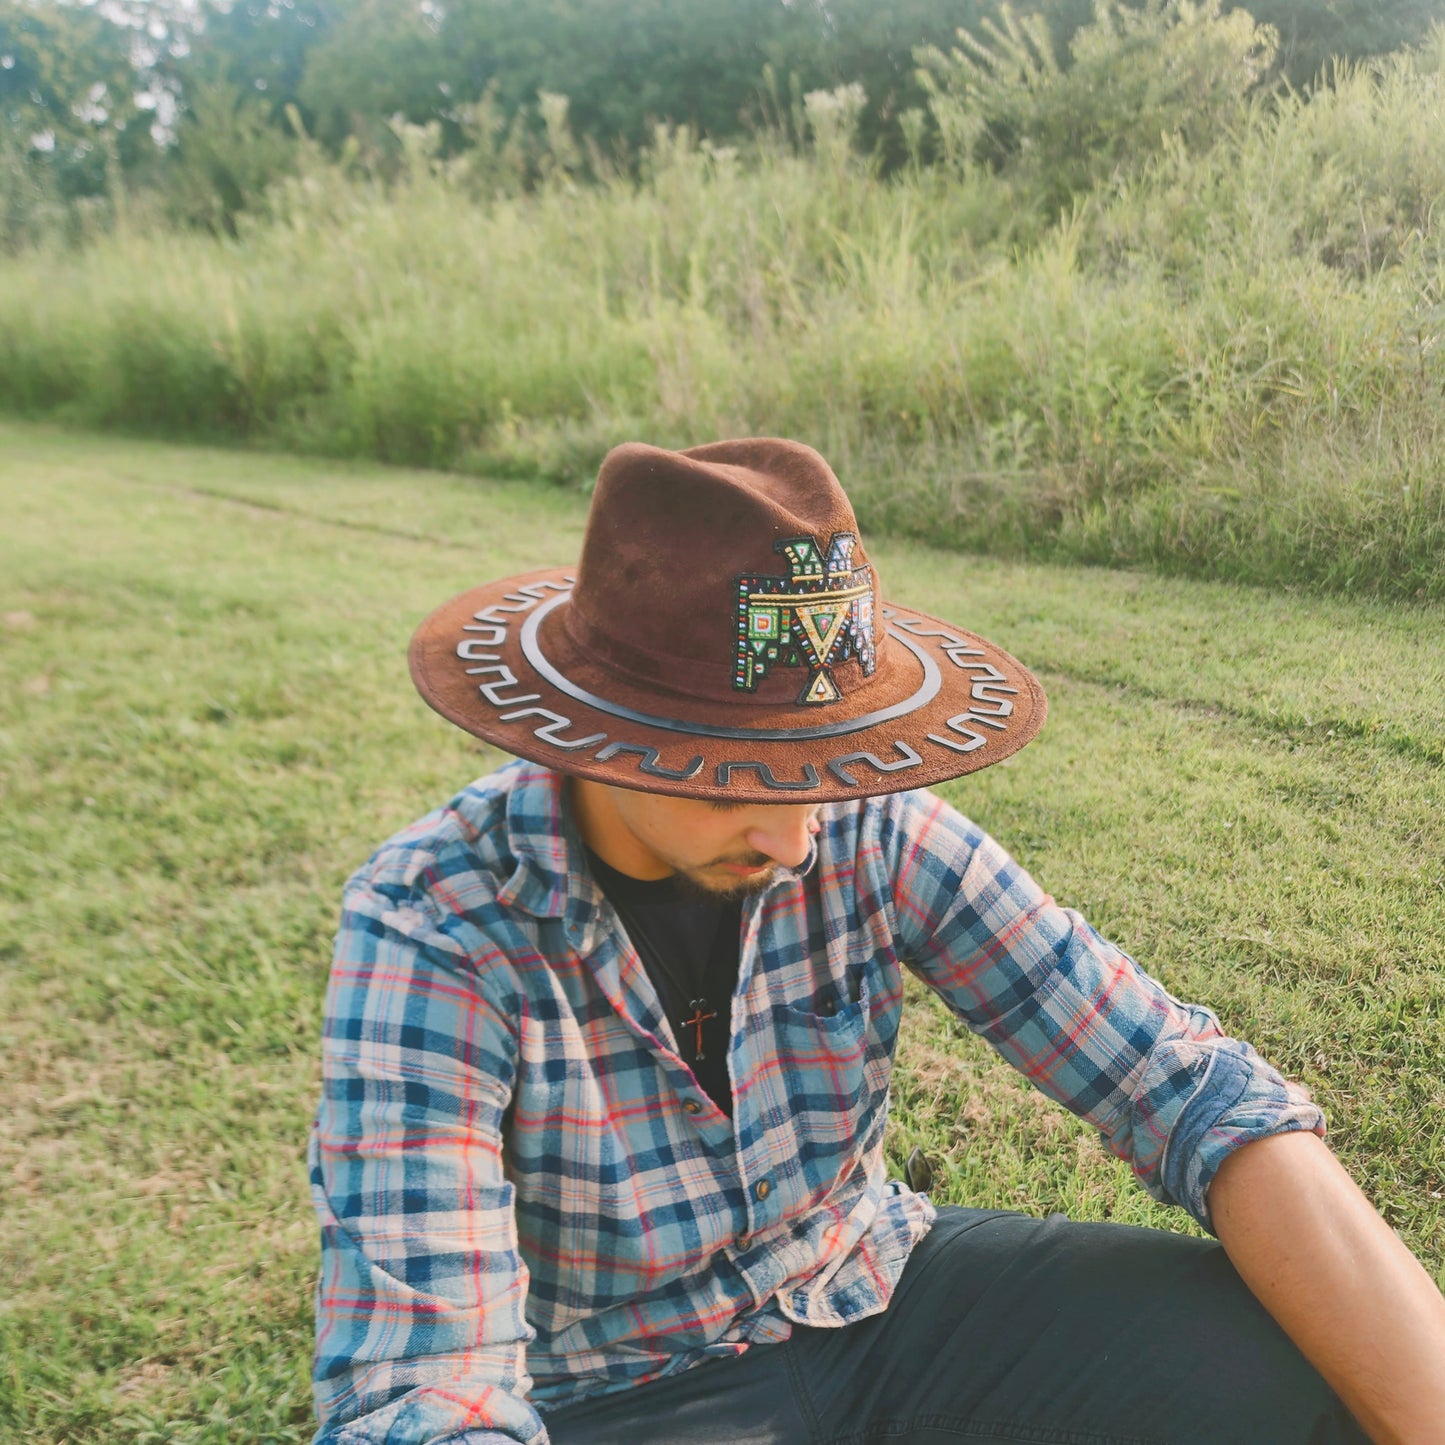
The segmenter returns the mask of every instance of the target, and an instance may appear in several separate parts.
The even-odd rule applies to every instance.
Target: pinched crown
[[[755,438],[674,452],[631,443],[610,453],[601,470],[564,628],[586,656],[623,679],[681,695],[728,705],[823,706],[867,684],[878,664],[878,579],[863,555],[852,510],[833,472],[815,451],[797,442]],[[807,673],[798,688],[796,669]]]

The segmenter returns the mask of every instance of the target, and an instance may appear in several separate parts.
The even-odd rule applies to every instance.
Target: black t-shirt
[[[727,1116],[732,1114],[731,1085],[727,1065],[732,1000],[739,969],[741,900],[709,897],[674,877],[641,881],[617,871],[588,849],[589,866],[632,941],[660,998],[683,1060],[689,1064],[700,1085]]]

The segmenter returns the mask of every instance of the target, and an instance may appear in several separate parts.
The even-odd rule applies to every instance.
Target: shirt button
[[[771,1192],[772,1186],[768,1179],[764,1179],[757,1182],[754,1187],[754,1193],[756,1198],[760,1201],[765,1200]]]
[[[690,1098],[684,1101],[683,1106],[684,1110],[690,1115],[698,1115],[702,1110],[702,1105],[698,1100]]]
[[[744,1234],[737,1237],[735,1244],[735,1248],[740,1251],[745,1250],[749,1247],[752,1241],[750,1235]]]

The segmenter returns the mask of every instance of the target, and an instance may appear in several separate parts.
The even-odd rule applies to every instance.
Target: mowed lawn
[[[0,1417],[5,1442],[281,1442],[309,1436],[310,1293],[317,1250],[302,1155],[316,1088],[319,1017],[340,883],[379,841],[500,760],[426,710],[409,686],[404,653],[410,630],[429,608],[474,581],[576,555],[586,498],[547,487],[124,441],[0,423]],[[1385,1214],[1438,1275],[1445,1233],[1445,612],[1165,581],[1137,574],[1018,565],[873,540],[887,593],[988,634],[1035,667],[1050,692],[1051,718],[1040,739],[1012,761],[943,791],[1179,994],[1211,1003],[1228,1025],[1317,1092],[1342,1155]],[[924,996],[913,997],[896,1088],[893,1157],[924,1146],[942,1199],[1190,1228],[1184,1215],[1151,1204],[1089,1132],[1023,1087]]]

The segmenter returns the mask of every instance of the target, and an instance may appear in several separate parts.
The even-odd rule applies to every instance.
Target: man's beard
[[[765,855],[758,854],[747,857],[720,859],[697,868],[677,868],[673,876],[680,887],[697,898],[715,901],[743,899],[762,892],[770,886],[780,871],[779,865]],[[730,878],[713,871],[723,862],[746,867],[756,866],[761,870],[756,877],[743,878],[734,876]]]

